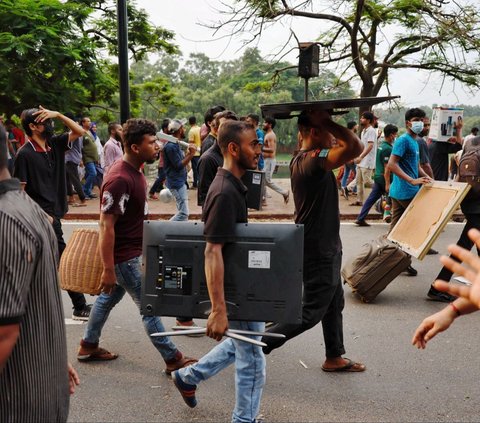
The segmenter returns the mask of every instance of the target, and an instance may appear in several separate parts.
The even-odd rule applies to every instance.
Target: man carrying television
[[[254,128],[246,122],[226,120],[219,129],[217,141],[224,158],[223,167],[219,169],[209,189],[203,209],[204,232],[206,240],[205,257],[205,272],[212,309],[207,322],[207,335],[219,342],[227,329],[232,328],[253,331],[264,331],[264,322],[228,321],[224,290],[224,271],[223,248],[226,244],[235,241],[235,229],[237,224],[247,222],[246,189],[241,179],[247,169],[256,169],[261,150]],[[231,364],[235,363],[236,402],[232,417],[232,422],[254,422],[259,411],[261,397],[265,380],[265,360],[261,347],[228,338],[214,348],[196,363],[172,373],[172,379],[187,405],[193,408],[197,403],[195,392],[198,384],[214,375]]]
[[[338,190],[333,170],[342,166],[361,154],[363,150],[361,142],[353,132],[331,120],[329,113],[323,109],[308,113],[302,112],[298,119],[299,138],[302,147],[290,164],[292,192],[297,212],[295,222],[304,225],[304,267],[302,323],[297,325],[279,323],[270,327],[268,331],[285,334],[286,339],[263,337],[262,341],[268,345],[262,349],[266,355],[289,340],[322,322],[326,353],[326,357],[321,370],[328,372],[361,372],[366,369],[365,365],[343,357],[344,353],[342,313],[344,306],[344,296],[340,273],[342,256],[342,247],[339,232],[340,227]],[[336,147],[332,148],[335,139]]]

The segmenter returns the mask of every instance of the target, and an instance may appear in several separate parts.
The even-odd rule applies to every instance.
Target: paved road
[[[450,330],[431,342],[425,351],[417,351],[409,344],[413,331],[425,316],[442,308],[442,304],[425,301],[426,290],[439,269],[438,256],[427,256],[423,261],[414,263],[420,274],[416,277],[401,276],[382,293],[374,304],[363,304],[346,288],[346,305],[344,315],[344,337],[348,357],[365,362],[369,370],[362,374],[329,374],[321,371],[324,350],[320,325],[267,356],[267,380],[261,411],[267,422],[415,422],[480,421],[479,351],[480,339],[478,332],[480,314],[460,318]],[[69,355],[83,381],[71,402],[70,421],[116,421],[141,422],[146,421],[169,422],[192,421],[206,422],[229,421],[234,401],[234,376],[231,368],[200,386],[197,396],[200,404],[193,410],[186,407],[171,382],[162,371],[163,362],[145,335],[137,310],[130,298],[125,298],[112,313],[102,336],[102,346],[121,354],[118,360],[108,363],[76,363],[75,358],[77,346],[83,332],[83,325],[67,325]],[[346,222],[341,228],[345,258],[353,255],[358,246],[387,230],[385,225],[377,224],[362,229]],[[204,338],[176,337],[179,348],[191,355],[201,356],[214,345],[214,341]],[[460,224],[449,224],[434,247],[444,253],[447,244],[455,241],[461,230]],[[75,226],[68,222],[64,227],[67,237]],[[173,318],[164,318],[166,328],[174,324]],[[63,295],[66,309],[70,307],[68,297]]]

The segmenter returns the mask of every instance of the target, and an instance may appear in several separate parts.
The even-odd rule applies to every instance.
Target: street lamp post
[[[127,4],[127,0],[117,0],[117,7],[118,33],[118,49],[119,71],[119,79],[120,87],[119,85],[120,99],[120,119],[122,124],[129,119],[130,115],[129,79],[128,52],[128,27]]]

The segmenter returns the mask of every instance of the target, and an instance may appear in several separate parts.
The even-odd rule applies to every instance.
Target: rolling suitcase
[[[411,257],[393,243],[386,239],[386,235],[382,235],[375,240],[363,245],[358,255],[346,262],[342,269],[342,275],[345,282],[351,287],[353,292],[358,294],[364,302],[370,302],[374,300],[380,292],[384,290],[390,282],[411,264]]]

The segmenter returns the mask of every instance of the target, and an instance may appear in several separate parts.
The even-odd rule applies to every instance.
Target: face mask
[[[46,138],[47,139],[51,138],[54,134],[54,128],[53,121],[50,119],[49,119],[44,122],[44,129],[43,134]]]
[[[411,122],[411,131],[414,133],[418,135],[419,134],[423,131],[424,125],[425,124],[421,121],[415,121]]]

